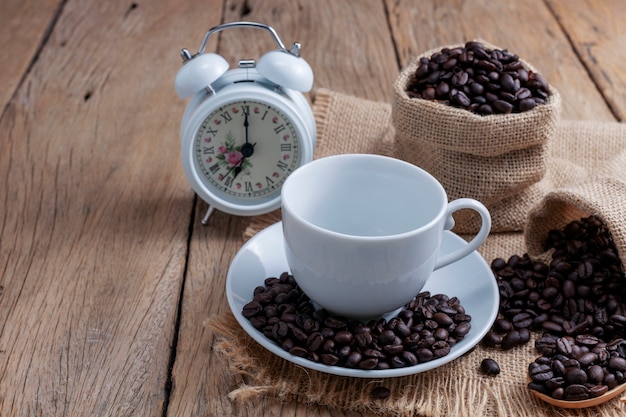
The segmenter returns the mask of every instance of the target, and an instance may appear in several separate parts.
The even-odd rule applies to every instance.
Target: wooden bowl
[[[573,409],[585,408],[599,405],[612,399],[626,390],[626,383],[623,383],[602,395],[597,397],[584,400],[571,401],[565,400],[559,400],[534,390],[530,389],[533,395],[545,402],[558,407]],[[622,397],[621,401],[626,403],[626,397]],[[527,381],[529,382],[532,380],[528,376]]]

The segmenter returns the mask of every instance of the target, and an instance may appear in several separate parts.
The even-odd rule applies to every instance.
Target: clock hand
[[[241,166],[243,162],[245,159],[245,157],[244,157],[235,165],[231,167],[223,177],[222,180],[226,178],[234,170],[233,180],[241,171]]]
[[[248,136],[248,129],[249,125],[248,118],[248,113],[246,110],[244,113],[245,118],[244,119],[245,137],[245,143],[247,144],[249,143]]]
[[[233,181],[237,176],[242,170],[241,167],[241,163],[243,163],[243,158],[241,162],[238,166],[235,167],[233,175]]]
[[[246,158],[252,155],[255,147],[256,143],[252,144],[247,143],[242,146],[241,153],[242,151],[243,156],[239,162],[228,170],[228,172],[224,176],[225,179],[232,171],[234,180],[242,170],[242,166]]]

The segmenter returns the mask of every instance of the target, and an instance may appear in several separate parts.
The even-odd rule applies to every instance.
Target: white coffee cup
[[[478,248],[488,236],[491,225],[490,214],[483,204],[473,199],[463,198],[450,202],[442,185],[429,173],[409,163],[385,156],[366,154],[343,154],[315,160],[299,168],[288,177],[282,188],[282,223],[287,261],[296,282],[312,301],[330,312],[352,318],[376,317],[399,309],[422,290],[433,271],[461,259]],[[451,214],[460,209],[474,209],[482,219],[481,229],[467,245],[451,253],[440,256],[439,251],[444,230],[449,230],[455,225]]]

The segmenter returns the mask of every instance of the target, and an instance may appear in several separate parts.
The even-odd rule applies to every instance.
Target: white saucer
[[[448,363],[466,353],[478,343],[489,330],[497,315],[499,306],[499,293],[496,281],[489,266],[479,253],[474,252],[457,262],[435,271],[424,289],[434,294],[441,293],[459,298],[467,313],[471,315],[471,329],[465,338],[452,347],[451,352],[444,357],[410,367],[382,370],[364,370],[326,365],[291,355],[252,326],[242,314],[243,306],[252,299],[254,287],[264,284],[265,278],[278,275],[289,270],[284,252],[282,226],[280,221],[258,233],[245,243],[234,258],[228,271],[226,283],[226,292],[229,305],[238,322],[251,337],[264,347],[280,357],[304,367],[335,375],[366,378],[382,378],[409,375],[433,369]],[[448,253],[466,243],[463,239],[451,232],[445,232],[442,244],[442,253]]]

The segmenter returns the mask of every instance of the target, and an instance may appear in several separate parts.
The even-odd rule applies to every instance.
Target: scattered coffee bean
[[[539,104],[544,104],[549,95],[549,86],[541,75],[525,68],[519,57],[505,50],[489,49],[479,42],[467,42],[463,47],[453,48],[444,48],[429,57],[423,57],[407,86],[407,95],[412,98],[417,98],[439,101],[483,115],[517,113],[531,110]]]
[[[528,342],[525,337],[520,338],[514,331],[523,329],[539,331],[559,336],[572,336],[583,335],[587,338],[600,338],[610,340],[623,334],[626,329],[626,320],[625,287],[621,285],[625,277],[622,265],[609,231],[598,218],[593,216],[568,224],[562,231],[551,230],[544,249],[553,249],[552,260],[549,264],[531,260],[527,254],[511,256],[508,261],[497,259],[492,262],[492,269],[497,278],[500,295],[499,317],[493,325],[492,330],[483,340],[483,344],[490,347],[499,346],[508,349]],[[492,332],[502,335],[499,342]],[[550,350],[557,346],[549,346]]]
[[[374,399],[380,400],[388,398],[390,396],[391,392],[389,388],[383,386],[379,386],[372,389],[371,394]]]
[[[300,289],[291,275],[285,272],[279,277],[270,277],[265,280],[265,286],[254,288],[253,299],[243,307],[242,313],[254,327],[291,354],[325,364],[367,370],[397,368],[415,365],[448,355],[454,345],[468,334],[471,328],[471,316],[466,313],[458,298],[440,294],[431,295],[428,291],[418,294],[399,314],[388,321],[382,318],[365,323],[330,314],[322,309],[316,310],[308,298]]]
[[[531,260],[527,254],[511,256],[508,260],[494,259],[491,265],[497,280],[500,294],[499,316],[482,341],[483,346],[511,349],[528,342],[531,329],[542,334],[535,342],[535,348],[542,355],[529,365],[530,388],[559,399],[576,400],[595,397],[626,381],[626,341],[622,338],[626,331],[626,287],[622,285],[625,278],[624,269],[609,231],[599,218],[592,216],[570,223],[561,230],[550,230],[543,249],[552,251],[552,259],[548,264]]]
[[[496,375],[500,373],[500,368],[497,362],[494,360],[490,358],[486,358],[481,361],[480,367],[482,372],[488,375]]]

